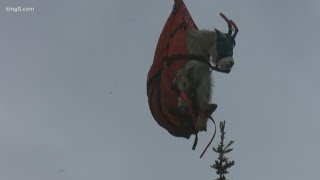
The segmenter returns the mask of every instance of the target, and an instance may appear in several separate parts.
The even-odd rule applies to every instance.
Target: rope
[[[214,124],[215,128],[215,129],[214,133],[211,139],[206,147],[203,151],[201,155],[200,156],[201,159],[208,148],[211,144],[216,134],[216,124],[213,118],[210,116],[209,119],[210,117],[210,121],[211,119]]]

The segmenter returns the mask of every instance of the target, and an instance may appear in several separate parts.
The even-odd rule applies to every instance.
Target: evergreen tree
[[[214,151],[219,154],[219,156],[217,160],[215,160],[215,162],[211,167],[215,169],[217,174],[220,176],[215,180],[227,180],[225,176],[225,174],[229,173],[228,170],[228,168],[232,167],[235,163],[234,161],[229,161],[227,157],[226,159],[226,154],[232,151],[233,149],[229,147],[234,143],[234,141],[230,141],[225,147],[224,141],[225,137],[225,121],[221,122],[220,123],[221,140],[217,148],[213,148],[213,152]]]

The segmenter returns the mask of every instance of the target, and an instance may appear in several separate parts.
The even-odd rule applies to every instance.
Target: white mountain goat
[[[219,14],[227,21],[229,29],[227,33],[223,33],[216,29],[214,31],[202,30],[187,30],[186,39],[186,43],[188,51],[190,54],[204,57],[207,62],[196,60],[192,60],[183,66],[177,73],[172,83],[182,92],[184,92],[188,95],[192,102],[193,108],[197,117],[198,130],[206,130],[208,117],[214,112],[217,106],[216,104],[210,104],[212,88],[212,81],[210,65],[210,57],[213,64],[219,71],[229,73],[234,64],[233,55],[233,49],[235,45],[235,38],[238,32],[238,28],[233,21],[228,19],[223,14]],[[180,95],[178,102],[179,109],[182,113],[186,111],[187,103]],[[232,34],[233,28],[236,31]]]

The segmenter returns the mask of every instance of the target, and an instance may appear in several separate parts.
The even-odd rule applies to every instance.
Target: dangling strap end
[[[194,143],[192,147],[192,150],[195,150],[196,147],[198,142],[198,135],[196,133]]]
[[[200,158],[202,158],[208,148],[211,144],[216,134],[216,125],[214,120],[210,115],[209,119],[210,118],[214,124],[215,128],[214,134],[213,135],[210,141],[206,147],[203,151],[201,155],[200,154]]]

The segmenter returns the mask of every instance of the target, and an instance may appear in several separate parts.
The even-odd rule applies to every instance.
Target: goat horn
[[[235,30],[234,35],[233,33],[232,37],[234,40],[236,36],[239,31],[237,25],[231,20],[229,21],[231,25],[232,25]]]
[[[227,22],[228,26],[228,35],[231,36],[232,34],[232,25],[230,24],[230,20],[222,13],[220,13],[220,16]]]
[[[228,19],[223,13],[220,13],[220,16],[227,22],[229,30],[228,31],[228,35],[234,39],[235,39],[236,36],[238,32],[239,31],[237,26],[233,21]],[[234,30],[235,28],[235,33],[232,35],[233,28]]]

